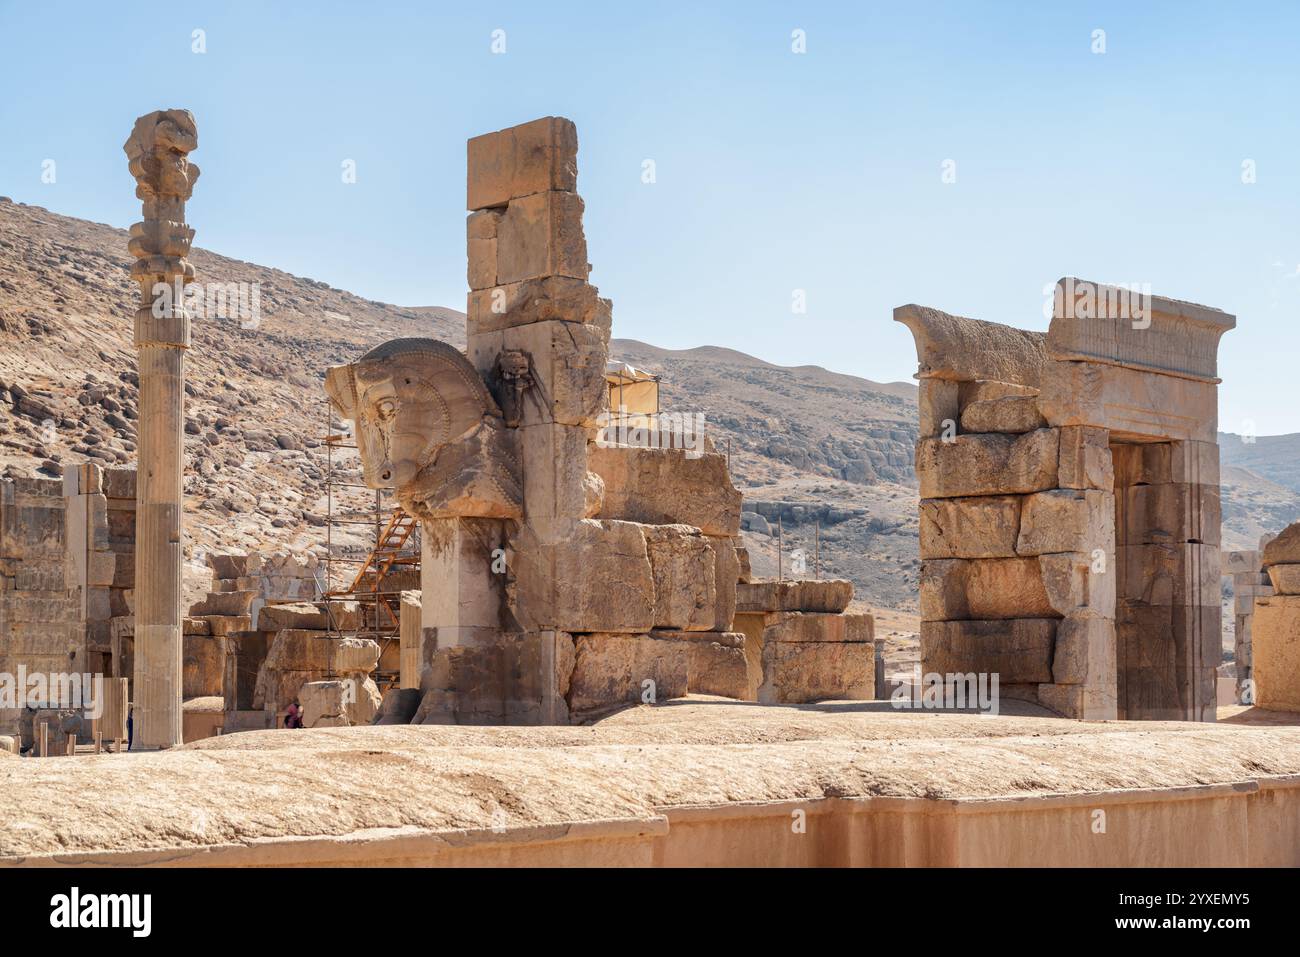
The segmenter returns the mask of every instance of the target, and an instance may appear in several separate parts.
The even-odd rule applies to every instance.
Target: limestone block
[[[1087,611],[1103,617],[1114,618],[1117,596],[1117,575],[1106,556],[1095,557],[1088,553],[1058,553],[1038,556],[1039,567],[1049,604],[1056,615],[1069,616]]]
[[[99,552],[93,551],[87,553],[86,581],[89,586],[111,586],[114,582],[116,573],[117,557],[113,552],[105,551]]]
[[[1113,493],[1096,490],[1059,489],[1028,495],[1023,501],[1019,534],[1016,549],[1019,555],[1038,555],[1051,553],[1080,552],[1092,553],[1096,548],[1110,554],[1115,544],[1115,514]]]
[[[1260,599],[1256,604],[1253,626],[1253,676],[1255,683],[1255,704],[1262,708],[1279,711],[1300,712],[1300,596],[1276,596]]]
[[[1267,569],[1272,585],[1274,593],[1280,595],[1300,595],[1300,564],[1274,564]]]
[[[1051,682],[1051,667],[1057,620],[1041,618],[1023,618],[997,621],[922,621],[920,632],[921,661],[924,672],[951,673],[997,673],[1001,684]]]
[[[680,641],[686,644],[689,657],[688,672],[688,692],[720,696],[744,700],[750,697],[745,650],[745,635],[734,632],[692,632],[656,629],[649,636],[658,641]]]
[[[992,496],[988,497],[924,499],[920,504],[920,555],[922,559],[1015,557],[1021,517],[1021,496]]]
[[[1052,664],[1052,677],[1055,684],[1091,684],[1112,689],[1115,681],[1116,639],[1114,620],[1093,614],[1068,616],[1058,625]]]
[[[210,623],[206,620],[201,618],[191,618],[187,617],[182,620],[182,635],[208,636],[212,635]],[[115,624],[121,619],[114,619]]]
[[[1229,551],[1221,554],[1221,566],[1224,574],[1242,575],[1257,575],[1261,567],[1261,559],[1260,554],[1257,550]]]
[[[983,399],[964,405],[961,414],[961,431],[965,433],[1025,433],[1046,427],[1046,422],[1038,411],[1036,395],[1009,395],[998,398]]]
[[[1193,605],[1218,606],[1220,598],[1219,550],[1216,546],[1189,543],[1162,545],[1123,545],[1117,551],[1117,565],[1121,577],[1117,583],[1117,593],[1131,600],[1150,605]]]
[[[302,708],[303,726],[309,728],[369,725],[381,708],[382,699],[373,681],[368,679],[349,678],[304,683],[297,694]]]
[[[584,720],[626,705],[645,703],[659,703],[685,695],[689,686],[690,656],[689,641],[658,641],[646,634],[583,634],[575,636],[575,662],[568,693],[569,708],[574,720]]]
[[[1042,429],[1015,436],[998,434],[960,435],[950,442],[939,438],[924,438],[919,441],[916,454],[916,466],[922,499],[1035,492],[1055,487],[1058,467],[1058,432],[1053,429]]]
[[[692,631],[712,631],[716,620],[715,554],[708,539],[693,527],[684,525],[646,525],[641,528],[645,536],[654,582],[654,627]]]
[[[497,284],[497,229],[502,212],[488,209],[471,213],[467,219],[467,245],[468,261],[467,278],[471,290],[490,288]]]
[[[924,438],[946,435],[955,435],[960,416],[959,393],[959,383],[951,380],[935,378],[923,378],[918,382],[919,437]]]
[[[874,638],[874,620],[871,615],[862,613],[775,612],[766,614],[764,620],[763,643],[779,642],[792,643],[821,642],[842,642],[853,643],[872,642]]]
[[[383,694],[379,712],[373,723],[379,725],[409,724],[417,713],[423,693],[416,687],[405,687],[389,690]]]
[[[502,348],[523,351],[531,357],[530,371],[534,379],[533,394],[525,396],[521,412],[523,425],[550,423],[595,428],[607,402],[607,384],[605,378],[607,347],[605,332],[597,326],[556,320],[550,320],[507,329],[502,332]],[[503,402],[500,385],[494,382],[494,388],[499,402]]]
[[[573,638],[565,633],[546,631],[532,634],[500,636],[480,644],[440,648],[433,653],[425,681],[426,688],[412,724],[531,725],[569,723],[569,712],[564,697],[574,665]]]
[[[475,351],[473,337],[527,324],[553,320],[592,325],[600,329],[607,337],[612,323],[612,303],[598,295],[598,290],[583,280],[560,276],[550,276],[542,278],[513,283],[500,282],[490,289],[471,290],[467,299],[467,332],[470,338],[471,353]]]
[[[182,695],[183,699],[223,695],[223,684],[225,673],[226,644],[224,638],[198,635],[184,635],[182,639]]]
[[[577,172],[577,133],[572,121],[559,117],[546,117],[527,123],[472,138],[467,142],[467,208],[473,210],[504,206],[513,199],[548,190],[575,191]]]
[[[1050,618],[1054,612],[1043,582],[1037,558],[1009,559],[947,559],[923,561],[920,580],[920,614],[923,621],[970,619]]]
[[[1060,440],[1058,474],[1058,484],[1063,488],[1112,490],[1115,484],[1115,473],[1108,432],[1103,429],[1080,426],[1067,426],[1060,429]]]
[[[231,634],[252,630],[252,617],[248,615],[227,616],[219,615],[202,616],[203,620],[207,622],[210,633],[214,636],[226,636]]]
[[[715,558],[715,569],[714,578],[715,584],[714,605],[715,609],[714,630],[725,632],[732,630],[732,623],[735,613],[737,588],[741,572],[738,554],[734,544],[736,538],[724,536],[708,536]]]
[[[740,545],[736,545],[736,554],[740,567],[738,581],[740,583],[749,583],[753,581],[752,571],[748,549]]]
[[[527,521],[544,534],[549,534],[550,524],[583,517],[587,505],[584,481],[588,468],[587,430],[578,426],[549,425],[528,426],[517,430],[523,469],[523,513]]]
[[[250,614],[251,603],[258,595],[253,591],[240,591],[236,592],[210,592],[205,600],[191,606],[190,613],[192,617],[221,616],[245,616]]]
[[[1214,443],[1217,430],[1217,397],[1215,383],[1094,362],[1052,361],[1051,373],[1044,377],[1038,406],[1051,426],[1093,426],[1114,432]]]
[[[586,280],[589,273],[586,244],[582,226],[583,200],[576,192],[545,191],[514,199],[509,204],[499,223],[496,243],[497,283],[506,284],[552,276],[559,276]]]
[[[209,551],[207,555],[207,562],[212,569],[215,578],[228,579],[250,576],[257,573],[261,564],[261,556],[255,553]]]
[[[618,521],[574,520],[564,538],[554,542],[542,541],[529,526],[523,526],[511,540],[507,553],[508,580],[506,586],[507,605],[519,628],[528,631],[556,630],[570,632],[585,631],[647,633],[654,623],[654,579],[642,525]]]
[[[766,704],[801,703],[824,700],[871,700],[874,694],[874,642],[799,642],[765,641],[762,648],[762,682],[757,691],[758,702]]]
[[[1123,489],[1122,519],[1126,528],[1122,537],[1126,544],[1197,542],[1216,545],[1220,544],[1221,509],[1219,485],[1164,483],[1162,484],[1133,486]]]
[[[330,600],[326,604],[328,618],[335,631],[345,632],[361,630],[364,626],[365,620],[365,614],[361,602],[354,600]]]
[[[837,613],[846,610],[853,596],[853,586],[851,581],[841,579],[807,580],[797,580],[765,581],[737,584],[736,612],[763,612],[796,611]]]
[[[303,602],[280,604],[266,604],[259,611],[257,625],[259,630],[268,631],[278,631],[284,629],[299,629],[328,630],[330,626],[329,618],[325,611],[314,603]]]
[[[691,459],[685,450],[594,446],[590,448],[589,467],[604,479],[605,497],[601,517],[653,524],[689,524],[712,536],[738,536],[740,531],[741,493],[732,485],[723,453],[705,453]]]
[[[439,519],[421,522],[421,605],[422,627],[443,629],[478,628],[498,629],[501,623],[509,570],[501,566],[494,556],[504,556],[506,547],[506,523],[491,519]]]
[[[330,644],[334,644],[333,655],[333,669],[343,674],[358,673],[368,673],[374,670],[378,663],[380,655],[380,648],[377,642],[367,638],[347,637]]]
[[[1117,716],[1116,696],[1113,688],[1094,685],[1064,684],[1043,684],[1037,685],[1037,702],[1065,717],[1083,720],[1115,720]]]
[[[1278,564],[1300,564],[1300,521],[1289,526],[1263,546],[1262,553],[1262,566],[1266,568]]]

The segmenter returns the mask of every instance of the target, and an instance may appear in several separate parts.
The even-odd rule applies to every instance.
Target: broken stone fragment
[[[842,579],[765,581],[737,584],[737,613],[791,611],[822,612],[837,613],[846,610],[853,596],[853,583]]]

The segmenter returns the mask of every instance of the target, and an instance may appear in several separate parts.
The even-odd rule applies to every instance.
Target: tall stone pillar
[[[134,748],[148,750],[166,748],[182,744],[182,514],[184,351],[190,344],[190,319],[184,308],[183,288],[194,279],[194,269],[186,259],[195,232],[185,223],[185,205],[200,172],[186,157],[197,145],[195,120],[187,110],[166,110],[139,117],[124,147],[143,207],[143,221],[131,226],[128,248],[136,258],[131,274],[140,287],[141,303],[134,320],[139,376],[135,615]]]

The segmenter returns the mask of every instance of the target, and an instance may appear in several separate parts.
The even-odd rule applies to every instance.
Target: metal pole
[[[818,519],[815,524],[815,577],[820,580],[820,522]]]
[[[783,580],[782,563],[783,535],[782,516],[778,513],[778,545],[777,552],[778,574],[778,581]]]

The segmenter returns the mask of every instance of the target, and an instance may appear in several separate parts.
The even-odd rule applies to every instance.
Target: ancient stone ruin
[[[195,232],[185,223],[185,207],[200,170],[187,159],[198,144],[194,117],[186,110],[167,110],[141,116],[124,146],[143,206],[143,221],[131,227],[129,249],[137,258],[131,276],[140,286],[141,303],[135,317],[135,340],[139,353],[139,430],[136,523],[136,597],[134,706],[136,740],[141,749],[166,748],[182,743],[182,569],[184,352],[190,345],[190,320],[181,295],[170,297],[170,309],[156,310],[158,284],[180,290],[195,277],[187,258]]]
[[[1254,619],[1252,627],[1252,666],[1251,677],[1254,682],[1254,704],[1265,709],[1280,711],[1300,711],[1300,521],[1289,526],[1263,547],[1261,560],[1272,586],[1272,595],[1257,594],[1254,600]]]
[[[1223,575],[1232,575],[1234,602],[1234,653],[1233,660],[1235,691],[1235,700],[1240,703],[1254,703],[1253,680],[1253,633],[1254,609],[1257,598],[1271,596],[1274,592],[1268,572],[1262,563],[1262,551],[1275,536],[1263,535],[1258,549],[1223,552]]]
[[[913,331],[918,355],[920,429],[916,460],[921,499],[921,650],[924,670],[939,673],[1000,673],[1002,695],[1035,701],[1066,717],[1214,720],[1220,645],[1219,565],[1220,521],[1216,356],[1219,338],[1236,319],[1215,309],[1066,278],[1055,286],[1052,321],[1046,334],[955,316],[914,304],[897,308],[893,317]]]
[[[770,642],[732,630],[741,570],[737,548],[741,497],[727,474],[725,456],[711,448],[646,447],[632,430],[600,431],[609,411],[606,375],[612,305],[590,283],[580,197],[576,191],[577,132],[569,120],[550,117],[468,141],[468,358],[446,343],[421,338],[390,341],[327,373],[326,388],[337,413],[354,422],[367,484],[392,490],[422,526],[422,594],[403,601],[403,639],[417,632],[406,616],[420,613],[419,649],[403,648],[402,687],[420,691],[416,723],[562,723],[590,718],[627,704],[660,701],[694,692],[754,698],[768,657],[772,700],[808,700],[800,695],[847,696],[872,687],[869,618],[839,619],[851,593],[801,622],[774,623]],[[852,646],[855,666],[841,673],[842,657]]]

